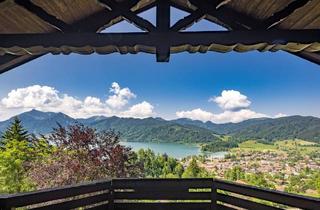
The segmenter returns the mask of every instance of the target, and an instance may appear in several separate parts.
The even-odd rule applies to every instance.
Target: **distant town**
[[[217,178],[228,179],[234,181],[246,183],[250,183],[250,175],[260,175],[260,183],[251,183],[274,189],[319,197],[320,193],[320,145],[318,144],[300,140],[286,140],[284,141],[277,141],[276,143],[267,145],[253,141],[247,141],[240,144],[239,148],[231,149],[229,153],[223,158],[206,158],[200,162],[200,166],[211,172],[215,173]]]

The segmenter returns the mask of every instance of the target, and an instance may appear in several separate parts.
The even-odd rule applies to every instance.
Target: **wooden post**
[[[215,183],[215,179],[213,179],[213,181],[211,189],[211,195],[212,193],[211,200],[211,210],[216,210],[218,209],[217,204],[217,188]]]
[[[3,198],[0,198],[0,210],[11,210],[12,208],[8,206],[5,198],[1,199]]]
[[[169,0],[159,0],[157,1],[156,10],[156,19],[157,31],[159,34],[161,38],[159,44],[156,45],[156,52],[157,62],[169,62],[170,52],[170,46],[168,43],[168,37],[164,35],[169,32],[170,26],[170,5]]]
[[[108,207],[108,210],[114,210],[114,191],[113,187],[112,180],[110,181],[111,183],[109,190]]]

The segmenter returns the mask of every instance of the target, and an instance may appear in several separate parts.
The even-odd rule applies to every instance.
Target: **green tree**
[[[3,134],[2,136],[2,140],[0,142],[0,146],[3,150],[3,148],[8,141],[13,140],[20,141],[29,141],[29,135],[27,130],[23,128],[22,124],[19,118],[17,117],[16,116],[11,124]]]
[[[4,133],[2,137],[2,144],[0,152],[0,192],[5,193],[15,193],[19,192],[28,191],[35,188],[34,187],[33,183],[29,180],[28,175],[28,171],[32,162],[38,159],[46,157],[53,152],[53,146],[51,146],[45,138],[38,138],[32,135],[29,135],[27,131],[23,127],[20,120],[16,117],[14,120]]]
[[[168,162],[165,162],[162,170],[162,174],[161,177],[164,178],[168,178],[166,177],[170,174],[171,175],[173,175],[172,172],[172,170]]]
[[[251,174],[247,174],[246,177],[246,181],[251,185],[265,188],[274,189],[275,189],[275,185],[272,182],[268,181],[263,173],[259,172],[260,173]]]
[[[7,193],[12,193],[26,191],[33,186],[28,182],[26,174],[27,162],[31,160],[34,156],[33,150],[32,146],[29,141],[29,135],[27,131],[23,127],[20,120],[18,118],[14,118],[14,120],[4,133],[2,137],[1,145],[0,158],[0,191]]]
[[[0,191],[4,193],[13,193],[27,191],[32,189],[32,185],[28,180],[26,174],[26,163],[31,159],[32,153],[31,149],[27,141],[18,141],[14,139],[6,143],[5,148],[0,153]]]
[[[211,175],[203,168],[199,166],[196,159],[194,158],[192,158],[188,166],[185,170],[183,174],[182,173],[182,178],[199,178],[210,177]]]
[[[184,173],[184,168],[182,164],[180,163],[179,163],[175,166],[174,170],[174,174],[175,174],[180,178],[181,178],[183,173]]]
[[[241,180],[245,178],[245,174],[243,169],[241,167],[237,166],[236,166],[232,168],[227,170],[224,175],[226,179],[233,181]]]

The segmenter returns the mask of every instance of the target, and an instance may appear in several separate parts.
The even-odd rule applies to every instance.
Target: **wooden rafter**
[[[278,45],[285,45],[288,43],[311,44],[310,43],[320,42],[320,30],[314,29],[308,29],[304,30],[257,30],[235,31],[181,32],[167,32],[149,33],[145,32],[137,33],[69,33],[63,34],[59,33],[37,34],[0,34],[0,48],[7,49],[13,48],[14,52],[19,48],[28,50],[28,48],[33,48],[34,46],[46,48],[50,53],[50,48],[60,49],[60,46],[76,48],[81,48],[87,46],[95,48],[111,46],[121,47],[125,46],[132,47],[140,45],[156,47],[165,40],[167,45],[175,47],[187,45],[194,46],[209,46],[213,44],[225,46],[232,46],[237,44],[248,45],[250,46],[259,43],[264,43],[271,46]]]
[[[70,25],[74,28],[79,32],[95,32],[99,31],[104,28],[105,25],[107,25],[113,20],[121,15],[116,11],[110,11],[106,9],[101,11],[100,11],[89,16]],[[43,55],[25,55],[21,56],[11,55],[4,55],[0,57],[0,74],[5,72],[9,70],[39,57]],[[136,14],[138,14],[147,10],[155,6],[155,3],[151,3],[133,12]],[[135,7],[136,3],[130,0],[125,2],[131,7],[129,8]]]
[[[244,29],[249,29],[253,26],[258,27],[258,24],[252,18],[234,10],[228,7],[219,7],[219,9],[218,9],[213,5],[209,2],[205,0],[192,0],[192,4],[198,8],[202,9],[206,11],[207,15],[209,15],[216,18],[221,21],[225,24],[233,29],[241,28]]]
[[[27,10],[33,14],[37,16],[44,21],[56,29],[62,32],[69,32],[73,31],[73,30],[72,26],[69,25],[61,20],[50,14],[45,11],[45,10],[31,2],[31,0],[15,0],[15,3]]]
[[[120,3],[118,3],[113,0],[99,0],[100,3],[105,6],[109,8],[113,11],[117,11],[118,13],[129,21],[133,23],[139,28],[145,31],[149,31],[150,32],[155,30],[155,29],[154,25],[147,20],[143,18],[138,16],[138,15],[129,9],[131,9],[130,5],[129,7],[124,5]],[[134,0],[135,4],[139,2],[139,0]]]
[[[171,30],[176,31],[184,30],[185,29],[189,27],[196,22],[202,19],[207,13],[207,7],[202,6],[200,7],[199,7],[194,11],[191,12],[191,14],[176,22],[171,28]],[[230,1],[222,0],[214,0],[209,2],[212,8],[218,8],[228,3]],[[195,2],[198,6],[202,3],[201,2],[197,2],[200,4],[197,4],[196,0],[190,0],[191,3]]]
[[[191,14],[176,22],[171,28],[171,30],[176,31],[184,30],[185,29],[191,26],[193,23],[198,21],[204,17],[205,15],[204,11],[200,10],[202,9],[197,9],[197,10],[192,12]]]
[[[112,11],[107,9],[104,10],[96,13],[90,16],[89,17],[75,23],[74,25],[80,29],[77,29],[83,32],[89,32],[91,31],[98,32],[105,28],[106,25],[109,25],[110,22],[121,16],[121,11],[117,10]],[[126,0],[128,1],[124,1],[121,5],[127,8],[131,9],[136,6],[137,2],[139,2],[139,0]],[[136,15],[140,13],[144,12],[154,7],[155,3],[154,2],[132,12]],[[120,19],[119,22],[123,21],[125,19]]]
[[[291,3],[285,8],[273,14],[272,16],[265,20],[263,22],[260,26],[261,29],[268,29],[272,27],[274,27],[279,24],[288,17],[294,12],[298,9],[301,8],[311,1],[312,0],[296,0]]]

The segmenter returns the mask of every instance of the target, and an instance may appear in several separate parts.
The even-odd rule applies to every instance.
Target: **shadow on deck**
[[[284,209],[290,207],[305,209],[320,210],[320,199],[312,198],[275,191],[262,189],[245,185],[232,183],[224,181],[212,179],[114,179],[84,184],[44,190],[34,192],[11,195],[0,196],[0,209],[5,210],[23,207],[30,209],[75,209],[79,208],[84,209],[98,210],[103,209],[116,210],[184,210],[243,209],[267,210],[272,209]]]

